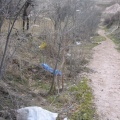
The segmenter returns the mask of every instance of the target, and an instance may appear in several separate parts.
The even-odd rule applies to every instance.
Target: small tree
[[[7,36],[5,46],[3,53],[2,59],[0,65],[0,78],[2,78],[3,74],[3,68],[5,63],[6,55],[8,48],[10,37],[12,31],[15,23],[17,19],[24,7],[27,2],[27,1],[22,5],[20,9],[17,9],[19,5],[21,0],[19,0],[17,3],[15,9],[16,7],[16,12],[12,10],[11,9],[11,12],[10,10],[9,7],[8,8],[6,11],[10,11],[10,14],[12,14],[13,11],[13,16],[14,14],[12,24],[11,21],[11,17],[7,17],[9,18],[9,23]],[[11,5],[11,1],[10,1],[6,4],[9,6],[10,5]],[[3,8],[7,6],[2,6]]]

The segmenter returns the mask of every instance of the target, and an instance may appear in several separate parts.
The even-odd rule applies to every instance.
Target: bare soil
[[[106,38],[106,40],[104,41],[99,45],[93,49],[93,58],[91,61],[89,66],[94,72],[90,74],[91,83],[93,91],[94,96],[94,100],[97,110],[98,115],[100,120],[120,120],[120,54],[116,49],[116,47],[114,43],[105,35],[105,31],[103,30],[99,30],[98,33],[102,36]]]

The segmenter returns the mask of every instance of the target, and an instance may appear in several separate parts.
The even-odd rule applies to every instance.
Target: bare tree
[[[66,49],[71,44],[67,44],[70,43],[74,42],[69,40],[74,40],[78,38],[85,39],[89,39],[93,32],[96,30],[98,22],[99,22],[98,17],[97,18],[97,19],[95,18],[98,13],[99,12],[94,12],[96,11],[94,7],[95,7],[93,2],[89,1],[76,1],[68,0],[66,1],[52,1],[51,10],[48,11],[50,11],[49,14],[50,19],[53,21],[54,29],[54,36],[55,34],[54,41],[54,45],[55,47],[58,43],[59,45],[59,49],[61,49],[62,50],[58,50],[59,54],[60,54],[62,59],[61,61],[61,65],[59,66],[57,65],[58,63],[58,58],[56,58],[56,62],[55,69],[57,69],[57,67],[61,69],[63,74],[64,74],[63,68],[65,63],[65,59]],[[53,87],[55,83],[54,84],[55,78],[55,74],[53,77],[53,80],[50,91],[48,92],[50,93],[54,87]],[[75,34],[72,36],[71,38],[71,34]],[[84,35],[82,34],[79,33],[84,33]],[[93,25],[94,23],[94,27]]]
[[[0,65],[0,79],[2,77],[3,73],[3,67],[5,63],[4,64],[5,60],[7,51],[10,38],[11,33],[13,29],[15,23],[17,19],[20,14],[26,3],[27,2],[25,2],[22,7],[21,7],[19,11],[18,11],[14,14],[14,16],[15,14],[14,19],[11,26],[9,24],[8,31],[8,32],[5,45],[5,49],[4,50],[2,59]],[[17,5],[15,6],[18,6],[20,1],[22,0],[19,0]],[[11,25],[11,22],[10,23]]]

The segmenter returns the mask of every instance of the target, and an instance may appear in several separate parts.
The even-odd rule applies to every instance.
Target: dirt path
[[[95,102],[97,109],[97,111],[100,117],[100,120],[120,120],[120,53],[114,48],[116,47],[112,41],[105,35],[103,30],[99,30],[99,32],[98,33],[106,38],[106,41],[104,41],[99,45],[96,47],[94,49],[93,59],[91,60],[90,67],[92,69],[95,71],[94,73],[90,74],[90,78],[92,81],[92,86],[94,93],[95,98]]]

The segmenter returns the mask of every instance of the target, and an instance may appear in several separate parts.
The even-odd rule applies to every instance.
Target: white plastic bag
[[[76,45],[81,45],[81,42],[76,42]]]
[[[64,120],[69,120],[66,118],[64,118]]]
[[[34,106],[32,107],[28,107],[22,108],[18,110],[17,111],[17,120],[56,120],[56,119],[58,115],[58,113],[53,113],[42,108],[40,107]]]

